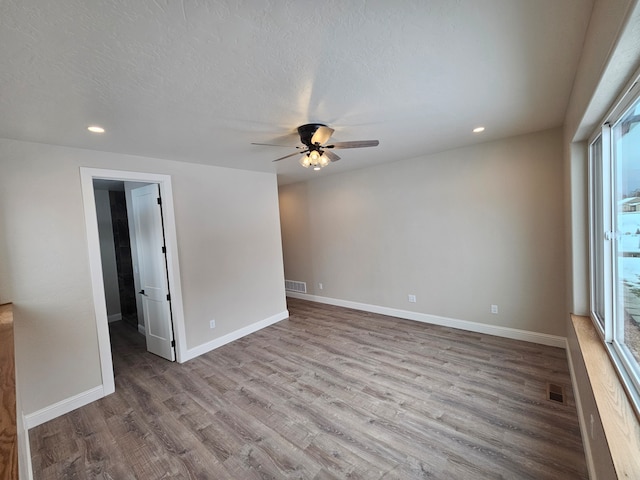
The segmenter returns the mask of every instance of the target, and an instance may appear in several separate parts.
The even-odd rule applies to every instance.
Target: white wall
[[[306,281],[311,294],[332,298],[559,336],[565,335],[565,296],[564,261],[562,131],[556,129],[327,177],[279,188],[286,279]],[[490,304],[499,305],[499,315],[490,314]],[[417,303],[408,303],[407,294],[417,295]]]
[[[3,301],[13,301],[16,323],[16,357],[24,413],[29,414],[100,385],[101,381],[79,170],[80,166],[168,174],[172,179],[187,346],[193,348],[286,311],[275,175],[131,156],[0,139],[0,213],[7,256],[0,265],[0,275],[9,287],[10,295]],[[216,318],[217,329],[209,329],[210,318]]]
[[[114,241],[109,192],[106,190],[95,190],[96,216],[97,216],[103,277],[107,314],[110,320],[115,319],[121,315],[120,294],[119,290],[117,264]]]

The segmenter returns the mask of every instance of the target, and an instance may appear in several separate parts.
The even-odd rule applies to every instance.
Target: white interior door
[[[170,297],[167,276],[162,215],[159,187],[156,183],[132,189],[132,204],[137,242],[139,273],[141,289],[139,293],[142,299],[146,338],[147,350],[168,360],[175,361],[174,337],[172,323]]]

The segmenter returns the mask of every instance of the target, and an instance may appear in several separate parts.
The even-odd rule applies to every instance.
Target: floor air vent
[[[564,388],[560,385],[555,384],[551,383],[547,383],[547,399],[554,402],[558,403],[565,404],[566,395],[565,395]]]
[[[303,293],[307,293],[306,284],[306,282],[295,281],[289,280],[285,280],[285,290],[294,292]]]

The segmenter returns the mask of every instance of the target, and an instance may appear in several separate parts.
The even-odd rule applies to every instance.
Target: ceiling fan
[[[297,129],[301,142],[304,146],[297,146],[298,151],[282,157],[273,160],[274,162],[302,154],[299,163],[306,168],[313,166],[314,170],[318,170],[332,162],[340,160],[340,157],[331,151],[333,149],[340,149],[370,147],[379,145],[379,140],[368,140],[327,143],[334,131],[335,130],[323,124],[315,123],[310,123],[298,127]],[[289,146],[287,145],[281,145],[261,143],[251,143],[255,145],[278,146]]]

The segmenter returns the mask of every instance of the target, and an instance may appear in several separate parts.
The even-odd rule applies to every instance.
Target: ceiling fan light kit
[[[299,161],[300,165],[306,168],[313,166],[314,170],[319,170],[332,162],[340,160],[339,156],[329,150],[332,149],[357,148],[376,146],[379,144],[379,140],[370,140],[343,142],[338,142],[327,145],[326,144],[335,130],[323,124],[315,123],[298,126],[298,133],[303,147],[298,146],[298,151],[272,161],[276,162],[296,155],[303,154]],[[255,145],[278,146],[285,146],[283,145],[277,145],[258,143],[252,143]]]
[[[330,159],[324,153],[320,154],[316,149],[310,152],[303,155],[299,161],[300,165],[301,165],[305,168],[314,167],[314,170],[319,170],[326,166],[330,163]]]

